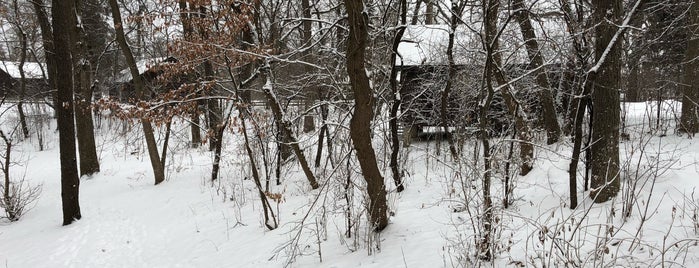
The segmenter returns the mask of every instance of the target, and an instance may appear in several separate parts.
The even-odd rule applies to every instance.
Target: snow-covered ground
[[[538,149],[535,169],[528,176],[514,178],[513,204],[507,209],[502,207],[503,186],[497,175],[492,190],[496,216],[495,261],[486,263],[475,258],[481,186],[472,158],[477,142],[468,140],[464,145],[465,160],[457,164],[449,160],[446,146],[435,141],[413,143],[405,160],[407,190],[396,194],[387,167],[384,173],[389,190],[389,204],[392,214],[390,226],[378,236],[367,230],[365,219],[356,220],[363,198],[357,190],[350,208],[355,227],[350,237],[346,236],[347,221],[341,169],[317,169],[322,185],[321,189],[311,190],[297,164],[290,164],[282,175],[282,186],[271,185],[270,192],[282,194],[280,201],[269,200],[281,225],[271,232],[264,226],[258,194],[253,182],[246,178],[249,168],[239,133],[228,134],[221,180],[209,183],[211,157],[206,148],[186,148],[187,124],[175,124],[167,182],[154,187],[147,155],[143,151],[137,127],[125,129],[116,122],[103,121],[97,135],[102,171],[97,175],[81,179],[80,200],[83,218],[68,226],[61,226],[60,178],[57,135],[54,121],[46,128],[45,150],[39,152],[36,137],[19,144],[14,152],[19,165],[12,167],[14,176],[26,175],[27,183],[42,186],[42,193],[35,205],[19,222],[0,222],[0,266],[7,267],[322,267],[467,267],[478,265],[501,267],[524,266],[539,267],[578,266],[591,267],[614,266],[655,266],[694,267],[699,264],[699,193],[693,194],[699,183],[699,145],[695,140],[674,133],[674,117],[679,110],[676,103],[666,103],[657,129],[655,120],[654,103],[633,103],[626,106],[629,138],[621,143],[624,185],[621,194],[612,202],[593,204],[582,189],[582,176],[578,176],[579,206],[572,211],[568,205],[568,168],[571,144],[567,141]],[[624,200],[633,194],[630,217],[624,217]],[[12,124],[11,112],[3,115],[3,129]],[[362,187],[361,177],[351,176],[355,187]],[[306,148],[307,158],[315,158],[315,148]],[[303,144],[311,144],[313,137],[307,136]],[[507,139],[494,143],[508,145]]]

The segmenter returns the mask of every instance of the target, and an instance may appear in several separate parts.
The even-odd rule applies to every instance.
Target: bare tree
[[[112,15],[115,29],[117,42],[125,58],[135,86],[138,99],[142,99],[145,95],[145,86],[137,68],[136,62],[126,39],[124,31],[124,25],[121,17],[121,13],[118,4],[116,0],[109,0]],[[155,185],[159,184],[165,180],[165,174],[164,165],[165,159],[160,157],[154,134],[154,130],[150,119],[144,116],[140,118],[152,168],[154,173]],[[162,150],[165,151],[166,147]]]
[[[93,91],[93,79],[91,62],[89,56],[88,42],[93,42],[96,40],[90,40],[86,31],[85,22],[84,21],[71,28],[71,38],[73,45],[72,50],[74,71],[75,95],[75,105],[76,126],[78,146],[80,175],[90,175],[101,171],[96,149],[94,133],[94,125],[91,106]],[[85,0],[75,0],[75,11],[77,16],[84,17]],[[90,22],[90,20],[85,21]]]
[[[74,1],[52,0],[52,20],[55,51],[57,98],[55,109],[58,113],[59,144],[60,152],[62,201],[63,213],[63,225],[68,225],[81,218],[79,199],[79,187],[80,183],[76,158],[76,152],[73,91],[73,62],[71,54],[70,30],[76,26]]]
[[[619,90],[621,86],[620,80],[621,62],[621,49],[622,43],[614,38],[620,38],[617,24],[621,24],[622,0],[596,0],[592,2],[593,12],[593,20],[595,27],[595,55],[597,63],[593,68],[591,77],[588,77],[592,84],[591,94],[593,106],[592,118],[591,171],[591,189],[590,196],[597,202],[604,202],[614,197],[618,193],[620,185],[619,172],[619,137],[620,115],[620,99]],[[600,67],[595,71],[594,67]]]
[[[17,0],[13,0],[12,3],[13,16],[10,22],[14,29],[19,43],[19,60],[18,69],[20,77],[19,81],[19,85],[17,85],[18,96],[17,109],[21,128],[24,138],[28,138],[30,134],[24,109],[24,105],[27,89],[26,77],[24,67],[27,60],[28,44],[27,46],[28,38],[24,28],[26,23],[21,18],[22,16],[20,12],[20,5]]]
[[[506,74],[502,66],[503,62],[499,42],[499,36],[502,31],[493,29],[492,49],[492,59],[493,63],[492,68],[492,76],[498,84],[497,88],[503,98],[508,111],[513,120],[517,137],[519,140],[519,148],[521,164],[520,167],[520,175],[524,176],[530,172],[533,168],[534,156],[534,146],[532,142],[532,135],[530,126],[526,119],[527,117],[521,104],[514,95],[515,91]],[[499,3],[492,2],[488,6],[488,12],[493,12],[492,9],[499,9]],[[495,28],[498,29],[497,20],[488,23],[493,23]],[[492,16],[496,16],[497,12],[489,18],[493,20]]]
[[[365,55],[368,31],[368,20],[363,0],[344,0],[347,11],[349,27],[349,37],[347,43],[347,68],[354,97],[355,108],[350,123],[350,134],[367,188],[369,200],[368,212],[371,225],[375,231],[382,231],[388,224],[388,209],[384,179],[378,167],[375,153],[371,141],[371,124],[375,102],[374,93],[370,85],[365,66]]]
[[[402,192],[405,187],[402,180],[402,176],[399,165],[398,158],[401,146],[398,131],[398,113],[401,103],[400,92],[397,81],[398,75],[398,67],[396,61],[398,57],[398,48],[405,32],[407,25],[407,14],[408,4],[407,0],[401,0],[400,5],[399,24],[394,34],[393,39],[390,61],[392,67],[389,76],[389,83],[391,90],[392,101],[390,111],[389,123],[391,139],[391,145],[390,166],[394,182],[397,187],[397,192]]]
[[[539,87],[537,93],[542,109],[538,114],[543,122],[544,127],[547,132],[547,143],[552,144],[558,141],[561,131],[551,91],[551,87],[544,64],[544,59],[533,27],[530,19],[529,12],[525,5],[524,0],[515,0],[513,3],[513,8],[515,11],[515,17],[519,25],[521,34],[524,38],[526,50],[530,61],[529,68],[535,70],[536,82]]]
[[[689,33],[684,65],[684,82],[681,86],[682,92],[682,111],[680,121],[681,125],[680,130],[693,135],[699,132],[699,110],[697,107],[699,100],[699,0],[694,0],[691,6],[688,17],[690,18],[689,29]]]
[[[483,213],[482,226],[483,230],[478,242],[478,257],[487,261],[493,259],[493,250],[491,246],[491,241],[493,238],[493,205],[491,197],[491,179],[493,171],[491,165],[492,164],[490,140],[488,133],[488,115],[495,92],[495,86],[493,82],[493,76],[495,76],[497,60],[496,54],[497,52],[497,25],[499,5],[499,0],[487,0],[482,2],[482,9],[484,16],[484,46],[486,54],[486,60],[484,68],[484,81],[485,87],[481,95],[479,109],[479,138],[483,146],[483,165],[482,189],[483,205],[482,209]]]

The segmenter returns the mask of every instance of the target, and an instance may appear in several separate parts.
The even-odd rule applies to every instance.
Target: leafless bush
[[[11,180],[11,176],[10,167],[16,164],[12,160],[12,151],[15,144],[12,135],[14,131],[6,135],[4,131],[0,130],[0,137],[4,143],[4,147],[0,155],[2,159],[2,163],[0,163],[0,170],[3,174],[3,182],[0,186],[2,197],[0,197],[0,208],[4,209],[6,216],[0,216],[0,219],[6,219],[12,222],[20,219],[22,215],[27,212],[39,197],[41,190],[41,185],[33,186],[29,186],[25,181],[23,176],[21,180]],[[14,130],[18,129],[15,126]]]
[[[5,215],[0,217],[0,219],[6,219],[12,222],[17,221],[28,211],[31,209],[39,197],[42,189],[42,185],[29,185],[23,178],[22,180],[9,182],[9,185],[2,185],[3,197],[0,200],[0,208],[5,209]]]

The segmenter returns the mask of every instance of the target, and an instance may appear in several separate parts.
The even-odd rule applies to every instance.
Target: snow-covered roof
[[[398,47],[399,56],[396,61],[397,65],[413,66],[420,65],[444,65],[448,64],[446,51],[448,46],[450,26],[442,24],[437,24],[433,25],[408,25],[404,34],[402,40]],[[457,64],[465,64],[466,59],[463,54],[466,44],[470,38],[464,27],[458,27],[455,34],[454,51],[455,60]]]
[[[33,62],[24,62],[23,68],[25,78],[32,79],[38,79],[45,78],[45,72],[46,68],[45,64],[41,63]],[[21,78],[20,71],[20,63],[11,61],[0,61],[0,70],[8,74],[13,78],[17,79]]]
[[[139,74],[143,74],[149,69],[155,66],[168,63],[175,58],[167,57],[157,57],[155,58],[143,59],[136,62],[137,67]],[[132,80],[132,76],[129,67],[120,71],[115,80],[116,82],[120,83],[124,83]]]

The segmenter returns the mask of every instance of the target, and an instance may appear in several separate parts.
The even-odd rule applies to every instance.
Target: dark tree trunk
[[[309,0],[301,0],[302,16],[303,16],[302,29],[303,40],[305,49],[302,53],[302,55],[305,61],[312,62],[310,50],[310,46],[312,45],[312,33],[311,8]],[[306,84],[311,86],[303,88],[305,97],[304,100],[304,112],[309,112],[309,110],[313,105],[316,98],[316,88],[313,81],[308,81]],[[308,133],[315,130],[314,115],[308,114],[303,117],[303,132]],[[312,71],[310,66],[304,64],[303,67],[305,72],[309,75]]]
[[[53,31],[52,31],[50,23],[49,18],[44,7],[45,6],[43,0],[32,0],[32,5],[40,27],[42,40],[42,44],[44,48],[46,60],[48,79],[49,88],[53,91],[52,95],[54,96],[54,107],[56,107],[55,102],[56,98],[55,96],[56,94],[54,90],[56,89],[55,81],[56,71],[56,63],[53,51],[54,51]]]
[[[214,158],[212,168],[212,173],[211,180],[214,181],[219,177],[220,165],[221,156],[223,144],[222,142],[218,142],[214,150]],[[215,134],[216,139],[218,140],[222,140],[226,125],[224,125],[219,128],[218,128],[216,133]]]
[[[317,145],[317,149],[315,161],[315,167],[317,168],[320,166],[323,154],[323,144],[326,135],[330,136],[329,129],[327,123],[328,115],[329,111],[328,105],[325,101],[327,100],[323,93],[320,97],[320,101],[323,102],[319,107],[321,112],[322,125],[320,129],[319,134]]]
[[[270,104],[270,107],[273,113],[274,118],[278,128],[281,133],[283,141],[288,142],[288,145],[297,158],[308,181],[313,189],[317,189],[319,185],[316,178],[307,161],[305,155],[301,149],[297,140],[292,131],[290,122],[286,121],[283,117],[281,105],[276,98],[274,93],[272,92],[273,88],[269,87],[264,87],[263,90]]]
[[[207,106],[208,115],[209,141],[209,151],[215,151],[217,147],[222,146],[222,137],[219,137],[219,129],[222,128],[223,113],[220,105],[216,99],[210,99],[212,98],[206,100]],[[211,82],[214,76],[213,67],[207,59],[203,64],[205,77],[207,83]],[[209,95],[214,95],[216,91],[214,86],[212,88],[206,91],[210,92]]]
[[[518,11],[515,16],[520,27],[521,33],[524,39],[528,57],[531,62],[529,68],[534,69],[539,68],[535,72],[536,78],[536,82],[539,87],[537,92],[542,108],[539,115],[547,132],[547,143],[552,144],[557,142],[561,134],[560,126],[557,117],[553,96],[550,90],[551,88],[544,65],[544,60],[540,50],[536,35],[529,16],[529,9],[527,11],[523,0],[515,0],[513,4],[514,9]]]
[[[90,175],[100,171],[100,166],[97,154],[94,133],[94,124],[92,116],[91,103],[92,89],[90,75],[90,67],[85,63],[80,65],[76,65],[75,74],[76,89],[80,90],[79,94],[75,94],[76,98],[76,104],[75,108],[76,118],[78,149],[80,157],[80,175]]]
[[[629,65],[630,69],[629,72],[629,76],[627,80],[627,88],[625,96],[625,101],[636,102],[640,101],[640,85],[639,81],[640,77],[640,62],[636,59],[632,60]]]
[[[245,117],[241,117],[241,123],[243,130],[242,130],[244,138],[246,152],[248,156],[250,163],[252,176],[258,191],[258,193],[263,209],[265,225],[269,230],[273,230],[277,228],[278,224],[276,218],[272,209],[269,203],[267,196],[263,190],[260,177],[257,166],[255,160],[254,154],[251,148],[249,139],[247,133],[246,121]]]
[[[587,108],[589,89],[589,85],[586,84],[584,88],[579,92],[581,97],[574,99],[574,104],[577,108],[574,109],[575,113],[572,123],[573,135],[573,148],[571,160],[568,171],[569,175],[569,185],[570,207],[572,209],[576,208],[578,203],[577,198],[577,171],[580,158],[583,135],[582,127],[586,106]],[[587,188],[586,184],[585,188]]]
[[[695,0],[692,5],[689,16],[690,20],[690,24],[694,30],[687,31],[690,33],[688,42],[685,56],[684,77],[684,82],[681,87],[682,97],[682,112],[680,120],[681,125],[680,130],[688,133],[695,134],[699,131],[699,117],[697,105],[699,98],[699,59],[697,59],[699,56],[699,0]]]
[[[460,19],[461,9],[456,2],[452,2],[451,9],[450,29],[449,34],[447,50],[448,66],[448,75],[444,89],[441,96],[441,120],[443,130],[448,138],[449,136],[449,97],[453,81],[456,79],[456,66],[453,51],[456,31],[459,20]],[[450,152],[453,159],[458,161],[459,157],[453,138],[448,139]]]
[[[18,20],[13,23],[18,36],[20,45],[20,53],[19,72],[20,76],[19,85],[19,93],[17,106],[19,119],[22,132],[24,139],[29,138],[29,129],[27,123],[26,117],[23,106],[25,100],[26,90],[26,80],[25,73],[23,68],[27,57],[27,37],[19,20]],[[18,18],[21,16],[17,0],[14,0],[13,3],[14,15]]]
[[[57,103],[62,104],[55,107],[58,113],[59,144],[60,152],[62,201],[63,213],[63,225],[67,225],[81,218],[79,199],[79,180],[76,156],[75,131],[73,108],[73,70],[71,54],[70,29],[75,26],[74,1],[52,0],[52,15],[55,51],[55,58],[57,65],[56,81],[57,85]]]
[[[562,105],[565,114],[564,119],[564,125],[562,130],[563,134],[567,136],[572,134],[576,115],[577,101],[575,92],[575,88],[579,88],[579,80],[576,76],[576,62],[573,57],[569,57],[566,61],[566,64],[563,71],[561,84],[560,87],[560,92],[564,95]]]
[[[81,25],[71,28],[71,38],[73,42],[72,52],[73,58],[75,90],[75,112],[78,147],[80,175],[90,175],[100,171],[100,167],[96,149],[94,134],[94,126],[91,109],[91,104],[93,92],[91,69],[90,62],[87,58],[88,50],[87,44],[88,42],[85,30]],[[76,13],[79,17],[83,15],[82,1],[78,0],[74,0]]]
[[[347,47],[346,63],[355,102],[355,110],[350,121],[350,134],[361,169],[362,174],[367,184],[367,189],[369,200],[368,212],[371,226],[376,231],[382,231],[388,224],[388,208],[384,180],[378,167],[375,153],[371,141],[371,122],[373,118],[373,109],[375,102],[365,67],[365,53],[368,35],[368,20],[367,15],[364,11],[364,1],[358,0],[344,0],[348,16],[349,32]]]
[[[486,60],[484,73],[485,85],[485,92],[481,93],[481,97],[479,109],[479,137],[483,146],[483,156],[484,170],[482,179],[483,187],[482,191],[483,197],[483,207],[482,232],[480,235],[478,243],[478,257],[487,261],[491,260],[493,256],[491,242],[493,235],[493,208],[490,189],[492,172],[491,161],[491,149],[489,141],[488,127],[488,115],[495,91],[493,83],[497,61],[497,17],[499,6],[499,0],[488,0],[482,2],[485,24],[485,38]]]
[[[399,153],[401,148],[398,132],[398,113],[401,103],[400,92],[397,83],[398,70],[396,62],[398,54],[398,48],[401,41],[407,25],[407,0],[400,0],[400,24],[394,36],[392,47],[392,53],[390,59],[392,66],[389,81],[392,92],[392,101],[391,105],[389,123],[391,139],[391,152],[389,165],[391,169],[394,182],[397,188],[397,192],[402,192],[404,188],[398,160]]]
[[[184,39],[188,39],[194,32],[191,20],[191,16],[192,16],[190,8],[188,7],[187,0],[179,0],[178,4],[180,10],[179,15],[182,22]],[[197,102],[194,107],[191,116],[190,131],[191,129],[191,146],[196,149],[201,143],[200,118],[198,106],[199,106],[199,102]]]
[[[434,0],[424,0],[424,1],[426,5],[425,20],[425,24],[429,25],[437,23],[436,22],[435,17],[436,19],[435,5]]]
[[[145,95],[145,86],[137,68],[135,60],[130,48],[126,40],[121,15],[118,4],[116,0],[109,0],[114,26],[115,24],[116,38],[117,42],[124,56],[130,71],[136,91],[137,98],[142,100]],[[154,184],[157,185],[165,180],[164,161],[160,159],[157,144],[155,139],[154,132],[150,119],[142,116],[141,122],[152,168],[154,173]]]
[[[504,100],[509,113],[512,117],[519,142],[521,163],[520,168],[520,175],[525,176],[533,169],[534,153],[534,147],[531,141],[531,130],[521,106],[513,95],[510,93],[515,91],[510,89],[511,85],[508,85],[509,82],[505,74],[500,67],[502,63],[502,56],[499,50],[499,42],[495,33],[492,42],[492,74],[495,81],[499,84],[500,92]],[[490,9],[497,9],[500,5],[497,3],[493,3]],[[497,30],[497,21],[494,21],[495,27]]]
[[[191,115],[190,132],[191,130],[191,144],[192,148],[198,148],[201,143],[200,121],[200,118],[198,104],[199,103],[195,104],[194,110]]]
[[[616,196],[620,188],[619,169],[619,137],[620,115],[620,99],[619,90],[621,86],[620,76],[621,66],[621,48],[622,42],[613,39],[621,22],[622,0],[593,0],[593,19],[595,26],[595,54],[599,68],[590,81],[592,81],[591,97],[594,108],[592,114],[592,126],[591,163],[591,189],[590,196],[597,203],[605,202]],[[605,58],[602,57],[610,44],[611,48]]]

